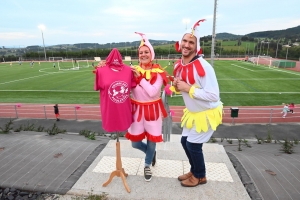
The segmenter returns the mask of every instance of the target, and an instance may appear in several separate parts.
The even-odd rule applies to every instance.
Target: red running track
[[[290,113],[287,114],[286,118],[282,118],[281,110],[283,106],[259,106],[255,107],[251,106],[240,106],[239,108],[238,117],[233,119],[231,116],[231,112],[230,107],[226,106],[224,108],[223,123],[270,123],[300,122],[300,105],[296,105],[295,112],[294,114]],[[53,105],[47,104],[0,104],[0,118],[32,118],[55,119]],[[100,107],[99,105],[86,105],[61,104],[59,105],[60,115],[60,119],[81,120],[101,120]],[[184,106],[170,106],[170,110],[174,111],[173,122],[180,122],[183,112]]]

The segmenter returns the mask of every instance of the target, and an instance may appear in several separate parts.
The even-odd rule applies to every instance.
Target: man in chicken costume
[[[174,80],[173,85],[170,89],[176,92],[181,92],[185,105],[184,114],[181,120],[181,126],[183,127],[181,143],[190,163],[191,167],[189,172],[178,177],[178,179],[183,187],[193,187],[207,182],[205,164],[202,149],[203,144],[209,140],[218,125],[222,123],[222,105],[219,94],[219,87],[213,67],[203,58],[202,51],[200,47],[200,33],[197,28],[203,20],[198,20],[191,30],[186,30],[181,40],[176,43],[176,50],[182,53],[182,58],[175,63],[174,70]]]

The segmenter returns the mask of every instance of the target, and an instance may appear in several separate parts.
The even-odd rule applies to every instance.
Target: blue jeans
[[[187,141],[187,137],[182,136],[181,141],[181,143],[186,154],[188,158],[189,162],[191,166],[190,170],[196,178],[201,178],[205,177],[206,173],[204,158],[202,150],[203,143],[191,143]]]
[[[152,141],[147,140],[147,144],[141,141],[137,142],[132,142],[132,147],[138,149],[142,151],[146,154],[145,161],[145,167],[150,167],[151,164],[153,159],[156,147],[156,143],[154,142],[150,142]]]

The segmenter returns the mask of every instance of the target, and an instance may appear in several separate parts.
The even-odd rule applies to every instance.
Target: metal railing
[[[55,117],[53,105],[47,105],[17,104],[0,104],[0,118],[22,118],[45,119],[55,119]],[[100,105],[59,105],[59,113],[61,119],[78,120],[101,120]],[[170,141],[170,135],[172,131],[172,118],[167,100],[167,97],[163,91],[162,96],[163,102],[168,115],[163,122],[163,126],[162,130],[163,134],[163,140],[166,142]]]
[[[282,119],[282,106],[276,106],[274,107],[239,107],[238,117],[234,118],[231,117],[231,111],[230,107],[224,107],[223,123],[269,123],[295,122],[300,123],[300,110],[298,105],[294,110],[295,114],[288,113],[288,116],[284,119]],[[0,118],[21,118],[44,119],[55,119],[54,109],[52,105],[20,104],[0,104]],[[59,105],[60,117],[61,119],[74,120],[101,120],[100,105]],[[169,106],[167,97],[163,91],[162,95],[162,99],[165,107],[168,114],[168,117],[164,119],[163,126],[164,140],[169,141],[169,136],[172,131],[172,122],[179,122],[182,115],[182,108],[174,106]],[[176,115],[171,116],[172,111]]]

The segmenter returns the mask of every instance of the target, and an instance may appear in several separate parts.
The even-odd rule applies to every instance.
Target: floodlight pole
[[[221,42],[220,52],[219,59],[221,56],[222,44],[222,40]]]
[[[288,44],[286,48],[287,48],[286,57],[286,61],[287,59],[288,53],[288,49],[290,46],[289,45],[289,41]]]
[[[278,45],[278,44],[280,40],[278,40],[277,43],[276,54],[275,58],[277,58]]]
[[[66,55],[68,59],[67,47],[65,47],[66,49]]]
[[[249,53],[250,45],[249,42],[247,48],[248,46],[248,55],[249,57]]]
[[[41,28],[42,37],[44,49],[45,61],[47,61],[47,59],[45,47],[44,41],[43,32]]]
[[[213,24],[212,39],[211,54],[211,66],[214,67],[214,57],[215,53],[214,52],[215,40],[216,36],[215,32],[216,22],[216,18],[217,4],[217,0],[214,0],[214,11]]]
[[[263,41],[259,42],[261,43],[260,48],[259,56],[260,54],[261,56],[261,48]]]
[[[40,62],[40,56],[39,51],[39,47],[38,45],[38,50],[39,60]]]

